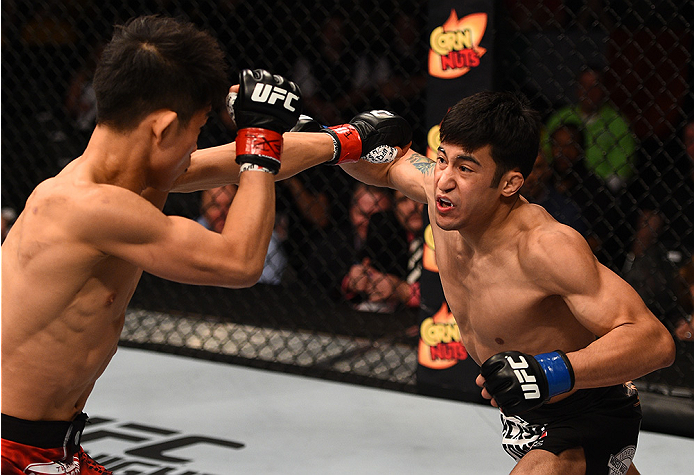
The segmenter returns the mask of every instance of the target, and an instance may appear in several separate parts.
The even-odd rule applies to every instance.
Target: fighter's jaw
[[[453,216],[456,210],[456,207],[451,200],[441,195],[437,195],[435,203],[436,204],[435,211],[436,209],[435,217],[436,223],[441,229],[448,230],[454,229]]]
[[[451,231],[458,230],[459,228],[457,221],[451,220],[453,219],[448,219],[444,216],[438,213],[435,216],[435,222],[438,227],[439,228],[445,231]]]

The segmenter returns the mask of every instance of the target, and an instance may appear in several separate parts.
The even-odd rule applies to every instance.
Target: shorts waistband
[[[64,447],[71,453],[76,453],[79,448],[82,432],[89,417],[84,413],[80,413],[71,421],[31,421],[21,419],[1,413],[1,435],[3,439],[30,446],[47,449]]]

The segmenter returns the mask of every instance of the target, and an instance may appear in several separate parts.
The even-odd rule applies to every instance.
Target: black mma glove
[[[374,110],[358,114],[347,124],[321,129],[330,134],[333,139],[335,150],[333,158],[326,163],[330,165],[336,165],[355,162],[361,159],[374,163],[383,163],[392,161],[398,152],[394,147],[404,147],[411,143],[412,137],[412,130],[408,122],[400,116],[385,110]]]
[[[505,415],[516,415],[541,406],[553,396],[570,391],[574,387],[575,380],[572,367],[566,355],[562,351],[558,351],[533,356],[514,351],[507,351],[494,355],[482,364],[480,373],[485,379],[484,386],[496,401]]]
[[[280,168],[280,159],[282,148],[282,134],[290,129],[297,121],[302,109],[301,95],[298,85],[282,77],[261,69],[251,70],[246,69],[240,73],[239,90],[235,100],[232,93],[227,98],[227,107],[238,128],[236,143],[236,162],[242,165],[241,171],[248,169],[258,169],[276,174]],[[252,164],[256,166],[247,167],[243,164]]]

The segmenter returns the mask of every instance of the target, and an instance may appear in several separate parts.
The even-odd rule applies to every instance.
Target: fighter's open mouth
[[[443,208],[448,208],[454,206],[451,204],[453,203],[448,200],[444,198],[438,198],[437,201],[438,205]]]

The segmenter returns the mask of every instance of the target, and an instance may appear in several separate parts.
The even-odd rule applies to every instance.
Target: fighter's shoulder
[[[582,235],[572,228],[552,220],[544,221],[544,220],[525,230],[519,245],[519,259],[524,269],[531,274],[560,286],[571,283],[573,277],[592,278],[597,269],[595,257]]]
[[[77,205],[82,203],[86,205],[96,206],[99,201],[103,201],[111,197],[121,197],[133,193],[122,187],[108,184],[95,182],[91,180],[77,179],[70,176],[64,177],[57,175],[57,176],[42,183],[37,188],[39,191],[43,186],[43,191],[46,195],[62,199],[70,199]]]
[[[34,189],[26,201],[24,212],[37,218],[47,217],[52,218],[56,215],[65,215],[74,211],[74,205],[78,198],[70,187],[59,177],[52,177],[38,184]]]
[[[570,254],[575,252],[581,254],[585,253],[587,244],[582,235],[572,228],[566,225],[556,222],[548,222],[528,229],[524,234],[522,241],[523,249],[527,255],[536,259],[545,256],[549,258],[557,257],[557,254],[562,255]]]
[[[143,198],[121,187],[90,182],[81,182],[59,176],[43,181],[38,185],[27,200],[25,211],[39,218],[45,218],[51,221],[53,225],[63,224],[74,232],[78,231],[80,227],[92,228],[100,223],[108,223],[112,218],[109,214],[109,209],[115,209],[120,207],[129,208],[133,200],[145,202]]]
[[[37,255],[37,248],[46,251],[56,247],[47,245],[60,243],[62,248],[79,242],[83,242],[82,235],[94,223],[80,213],[82,197],[76,197],[72,189],[60,180],[54,177],[39,183],[26,200],[24,208],[13,228],[15,235],[20,239],[16,242],[21,243],[18,252],[24,256],[30,256]],[[41,255],[51,255],[46,252]],[[73,251],[72,256],[77,255]]]

